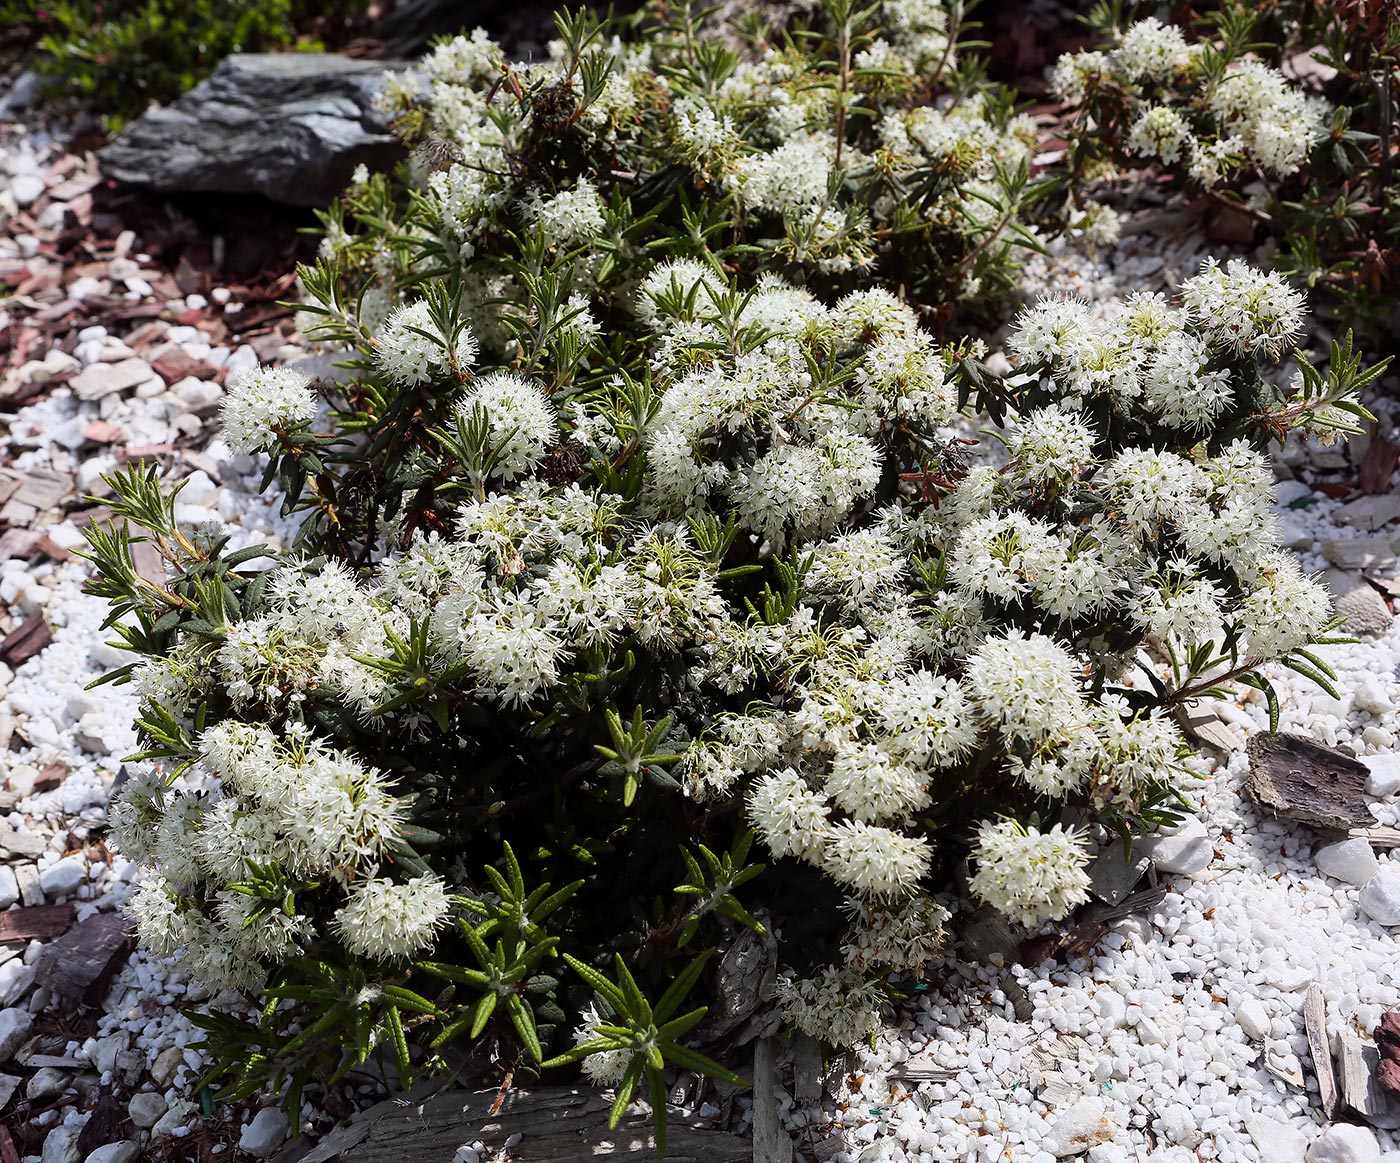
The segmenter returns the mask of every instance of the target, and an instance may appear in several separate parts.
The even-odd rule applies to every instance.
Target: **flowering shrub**
[[[472,326],[486,348],[510,338],[491,324],[489,301],[519,293],[519,275],[501,267],[533,228],[548,248],[589,250],[571,269],[568,291],[587,294],[595,311],[612,326],[631,315],[635,286],[659,256],[694,257],[701,242],[731,271],[771,272],[834,296],[877,281],[904,287],[909,298],[941,328],[957,305],[983,316],[1013,295],[1018,257],[1037,243],[1026,222],[1050,186],[1029,177],[1033,124],[1015,113],[1013,95],[979,82],[979,62],[959,56],[957,19],[940,0],[887,0],[861,9],[848,0],[830,0],[811,28],[780,38],[763,28],[733,30],[741,50],[703,37],[695,5],[644,10],[633,22],[599,25],[585,13],[560,18],[561,37],[549,62],[511,65],[483,33],[446,41],[429,54],[414,78],[390,81],[387,99],[414,154],[402,184],[380,176],[353,187],[330,215],[323,255],[373,330],[425,272],[443,262],[461,270],[476,305]]]
[[[725,1078],[723,1033],[685,999],[717,989],[709,956],[745,928],[782,938],[775,1005],[793,1026],[843,1044],[870,1033],[882,1005],[939,948],[946,911],[934,897],[969,856],[972,893],[1024,925],[1063,917],[1085,898],[1089,837],[1066,812],[1127,834],[1173,816],[1188,767],[1172,709],[1237,678],[1272,692],[1256,668],[1274,659],[1328,684],[1327,667],[1308,650],[1333,627],[1326,593],[1276,547],[1266,442],[1296,427],[1333,435],[1367,415],[1350,397],[1369,379],[1346,346],[1280,393],[1262,373],[1299,334],[1304,302],[1275,275],[1213,263],[1182,287],[1179,304],[1140,294],[1104,318],[1072,299],[1044,302],[1019,316],[1010,346],[1020,371],[1004,383],[989,376],[972,342],[939,347],[914,308],[878,282],[826,299],[774,273],[731,273],[699,220],[623,264],[582,183],[555,192],[521,175],[499,193],[519,232],[496,225],[451,251],[437,235],[394,236],[413,285],[392,278],[393,308],[370,311],[329,268],[305,273],[308,320],[361,374],[320,394],[295,371],[261,369],[231,386],[225,432],[304,515],[301,553],[228,552],[221,536],[180,527],[152,469],[114,476],[114,513],[145,529],[170,568],[164,585],[137,574],[126,527],[92,531],[92,553],[119,632],[143,659],[119,674],[140,689],[145,756],[162,766],[133,782],[112,813],[118,843],[151,871],[132,904],[144,940],[206,981],[259,999],[257,1021],[210,1013],[210,1044],[242,1072],[228,1093],[342,1075],[383,1047],[405,1080],[461,1042],[473,1072],[582,1069],[617,1092],[616,1115],[643,1081],[662,1114],[667,1063]],[[1003,452],[970,440],[961,412],[974,401],[1000,424]],[[438,51],[491,60],[479,40]]]
[[[1051,90],[1072,109],[1066,172],[1079,201],[1118,171],[1151,165],[1176,174],[1186,186],[1278,240],[1278,265],[1304,286],[1327,292],[1327,306],[1378,340],[1384,333],[1400,262],[1400,210],[1388,181],[1390,141],[1396,129],[1389,78],[1400,59],[1400,26],[1361,7],[1286,3],[1266,6],[1230,2],[1191,31],[1149,17],[1123,26],[1105,18],[1096,22],[1103,46],[1062,56],[1053,70]],[[1108,217],[1100,203],[1085,207],[1098,217]]]

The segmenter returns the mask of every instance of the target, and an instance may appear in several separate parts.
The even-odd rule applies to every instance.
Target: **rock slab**
[[[99,165],[107,177],[169,193],[258,194],[277,202],[307,206],[325,206],[346,185],[356,165],[385,170],[404,154],[391,131],[389,118],[374,107],[384,72],[394,64],[329,54],[303,53],[267,54],[244,53],[227,57],[210,77],[166,107],[149,110],[99,153]]]

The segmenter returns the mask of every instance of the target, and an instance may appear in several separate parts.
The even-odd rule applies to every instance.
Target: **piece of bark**
[[[1327,1010],[1325,993],[1321,985],[1314,983],[1307,993],[1304,1006],[1304,1024],[1315,1076],[1318,1082],[1320,1100],[1324,1117],[1330,1120],[1334,1119],[1340,1103],[1340,1097],[1327,1032]]]
[[[804,1034],[796,1034],[792,1043],[792,1051],[794,1074],[794,1097],[799,1107],[806,1108],[817,1106],[820,1102],[823,1090],[823,1064],[820,1044],[814,1037]]]
[[[134,1129],[127,1116],[125,1105],[109,1092],[102,1095],[93,1109],[76,1142],[78,1158],[85,1159],[100,1146],[121,1141],[132,1137]]]
[[[1393,827],[1376,825],[1378,826],[1353,828],[1348,832],[1349,838],[1360,838],[1365,839],[1375,848],[1387,849],[1400,847],[1400,829]]]
[[[494,1087],[476,1092],[447,1088],[417,1099],[418,1089],[378,1104],[301,1157],[302,1163],[445,1163],[461,1145],[480,1139],[487,1146],[486,1156],[503,1155],[506,1139],[520,1135],[508,1152],[513,1163],[594,1163],[602,1157],[656,1158],[650,1112],[642,1102],[631,1106],[616,1128],[608,1129],[609,1097],[584,1088],[539,1087],[528,1090],[512,1089],[494,1117],[489,1112],[500,1092]],[[749,1163],[752,1156],[751,1140],[716,1129],[706,1120],[670,1111],[666,1159],[672,1163]]]
[[[117,914],[94,914],[45,947],[39,963],[36,981],[62,997],[80,999],[91,1006],[99,1004],[112,978],[131,952],[132,944],[122,917]]]
[[[52,642],[52,635],[42,613],[36,611],[0,643],[0,660],[13,667],[17,667],[25,661],[41,652]]]
[[[1369,773],[1367,767],[1351,757],[1302,736],[1260,731],[1248,743],[1249,770],[1243,788],[1259,806],[1275,815],[1290,818],[1320,829],[1342,830],[1373,824],[1364,787]]]
[[[1375,1126],[1389,1129],[1400,1125],[1400,1106],[1382,1086],[1377,1076],[1380,1054],[1376,1045],[1365,1040],[1353,1030],[1346,1029],[1341,1032],[1339,1050],[1341,1103]]]
[[[1305,1087],[1305,1080],[1302,1074],[1300,1061],[1284,1041],[1270,1039],[1265,1042],[1264,1065],[1266,1070],[1275,1077],[1300,1090]]]
[[[0,943],[7,944],[26,943],[30,940],[50,941],[66,932],[72,924],[75,910],[71,904],[24,907],[0,912]]]
[[[754,1044],[753,1089],[753,1137],[752,1155],[753,1163],[793,1163],[793,1143],[791,1137],[783,1127],[774,1090],[776,1082],[776,1046],[774,1038],[760,1038]]]
[[[1386,492],[1395,471],[1400,454],[1400,447],[1388,441],[1377,432],[1372,433],[1370,443],[1359,467],[1358,476],[1360,486],[1363,492],[1374,495]]]
[[[0,1124],[0,1163],[21,1163],[21,1157],[13,1141],[10,1131]]]
[[[742,928],[720,960],[717,970],[716,1001],[711,1010],[703,1036],[707,1040],[717,1039],[734,1031],[771,997],[776,980],[777,962],[777,943],[770,933],[759,934],[748,928]]]
[[[970,960],[981,963],[1006,964],[1016,960],[1021,951],[1020,939],[1004,916],[989,906],[981,906],[969,915],[960,927],[959,934],[963,954]]]

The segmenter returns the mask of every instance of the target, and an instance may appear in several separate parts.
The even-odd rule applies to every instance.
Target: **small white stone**
[[[25,1091],[26,1098],[33,1102],[41,1102],[59,1095],[68,1087],[71,1077],[70,1072],[54,1067],[42,1067],[28,1081]]]
[[[41,1163],[78,1163],[81,1157],[77,1144],[77,1140],[82,1128],[79,1126],[61,1125],[50,1131],[44,1142],[41,1157]]]
[[[88,863],[85,857],[79,853],[61,859],[42,871],[40,875],[40,885],[47,896],[62,896],[73,892],[87,879]]]
[[[130,1101],[128,1110],[132,1123],[140,1129],[149,1129],[155,1125],[167,1111],[168,1105],[163,1095],[158,1092],[146,1091],[134,1095]]]
[[[1272,1118],[1258,1111],[1245,1116],[1245,1125],[1251,1137],[1261,1153],[1261,1158],[1266,1158],[1272,1163],[1305,1163],[1308,1141],[1306,1136],[1296,1127],[1286,1122]]]
[[[1248,1038],[1261,1042],[1270,1032],[1271,1023],[1266,1008],[1257,998],[1248,998],[1239,1005],[1235,1012],[1236,1021]]]
[[[27,1009],[9,1008],[0,1011],[0,1063],[7,1062],[19,1049],[29,1036],[33,1025],[33,1019]]]
[[[40,176],[33,174],[22,174],[14,177],[10,185],[10,191],[17,205],[21,208],[28,207],[38,199],[45,191],[45,184]]]
[[[125,1140],[102,1145],[87,1156],[85,1163],[134,1163],[140,1156],[140,1145],[131,1140]]]
[[[1368,794],[1378,797],[1388,796],[1400,789],[1400,755],[1393,753],[1384,753],[1376,755],[1362,757],[1361,761],[1370,771],[1366,787]]]
[[[1189,814],[1176,827],[1164,829],[1140,841],[1142,852],[1149,857],[1161,872],[1187,875],[1205,870],[1213,855],[1213,846],[1205,825],[1199,817]]]
[[[256,1158],[267,1158],[285,1140],[289,1126],[288,1118],[276,1107],[269,1107],[261,1110],[244,1129],[239,1140],[239,1148]]]
[[[1352,701],[1353,705],[1377,717],[1394,710],[1394,703],[1387,695],[1380,681],[1373,675],[1363,675],[1354,689]]]
[[[1380,1148],[1373,1132],[1365,1128],[1346,1123],[1337,1123],[1326,1127],[1309,1148],[1306,1157],[1307,1163],[1378,1163],[1381,1157]]]
[[[1066,1109],[1056,1112],[1055,1123],[1042,1143],[1057,1159],[1082,1153],[1096,1145],[1111,1141],[1114,1137],[1114,1128],[1106,1116],[1106,1106],[1102,1099],[1095,1097],[1084,1097]]]
[[[1365,883],[1360,892],[1359,903],[1361,910],[1372,919],[1383,925],[1400,925],[1400,870],[1389,866],[1379,871]]]
[[[1358,837],[1328,845],[1317,850],[1314,857],[1318,869],[1326,875],[1349,884],[1360,886],[1370,880],[1381,868],[1369,841]]]
[[[7,865],[0,865],[0,911],[7,909],[20,900],[20,894],[17,877],[13,869]]]

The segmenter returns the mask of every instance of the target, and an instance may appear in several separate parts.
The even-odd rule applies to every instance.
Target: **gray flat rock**
[[[360,60],[338,55],[294,52],[281,54],[235,54],[225,59],[211,76],[168,106],[149,110],[99,153],[99,164],[106,177],[167,192],[259,194],[282,203],[309,206],[326,205],[347,183],[357,164],[384,170],[404,153],[391,131],[389,118],[374,107],[385,70],[404,67],[394,62]]]

